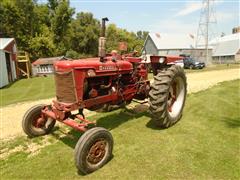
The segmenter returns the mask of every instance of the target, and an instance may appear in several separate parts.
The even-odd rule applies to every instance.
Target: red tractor
[[[181,118],[186,96],[186,79],[184,71],[180,66],[172,65],[173,61],[178,60],[182,57],[158,56],[152,56],[151,61],[154,77],[154,82],[150,85],[147,69],[141,58],[135,57],[131,54],[125,55],[120,55],[115,52],[111,54],[105,54],[105,23],[108,19],[103,17],[102,22],[102,34],[99,40],[99,57],[68,61],[59,61],[54,64],[55,72],[56,96],[56,100],[53,100],[51,105],[38,105],[34,106],[27,111],[23,117],[22,126],[25,133],[30,137],[41,136],[50,133],[55,124],[56,120],[84,133],[79,139],[75,147],[75,161],[77,169],[84,174],[90,173],[100,168],[109,161],[112,155],[113,145],[113,138],[109,131],[101,127],[96,127],[96,123],[87,120],[83,113],[83,109],[95,110],[103,107],[107,109],[112,106],[129,104],[133,99],[142,100],[148,98],[153,121],[155,121],[156,125],[163,128],[167,128],[173,125]]]

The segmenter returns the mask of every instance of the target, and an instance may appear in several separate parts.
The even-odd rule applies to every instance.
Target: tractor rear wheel
[[[56,120],[49,118],[45,117],[47,118],[43,120],[44,117],[41,116],[41,111],[44,106],[46,106],[47,105],[40,104],[32,107],[25,113],[22,122],[22,126],[23,130],[29,137],[33,137],[40,136],[50,133],[54,126],[56,122]]]
[[[78,142],[75,147],[75,163],[78,170],[83,174],[88,174],[95,171],[103,166],[110,160],[112,156],[113,144],[113,138],[110,132],[105,129],[101,127],[96,127],[89,130],[82,135],[78,141]]]
[[[187,88],[186,77],[184,71],[180,66],[172,65],[171,67],[158,73],[154,78],[154,82],[151,87],[152,87],[149,93],[149,97],[150,111],[152,115],[152,119],[155,121],[156,125],[163,128],[167,128],[173,125],[180,120],[185,102],[187,92]]]

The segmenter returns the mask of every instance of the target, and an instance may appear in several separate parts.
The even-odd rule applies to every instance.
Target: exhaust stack
[[[104,18],[102,18],[101,33],[100,37],[99,38],[99,46],[98,50],[99,48],[98,54],[100,58],[101,63],[103,60],[104,62],[104,58],[106,55],[105,43],[106,43],[105,33],[106,29],[106,21],[108,21],[108,18],[106,17]]]

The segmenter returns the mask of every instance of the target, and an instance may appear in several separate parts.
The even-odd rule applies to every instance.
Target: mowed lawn
[[[53,76],[49,76],[47,77],[36,77],[28,79],[21,79],[10,85],[1,89],[0,90],[0,98],[1,96],[0,102],[0,106],[4,106],[9,104],[13,104],[19,102],[26,101],[30,101],[42,99],[50,98],[55,96],[55,89],[54,78]]]
[[[74,147],[80,135],[81,134],[73,130],[63,133],[66,129],[62,127],[56,127],[54,132],[48,136],[51,144],[41,149],[34,154],[22,151],[14,153],[7,158],[0,161],[1,175],[1,179],[195,179],[240,179],[240,99],[240,80],[236,80],[222,83],[207,90],[193,94],[188,95],[182,119],[175,125],[168,129],[158,129],[151,123],[151,119],[148,112],[136,113],[129,113],[122,109],[113,112],[105,113],[99,113],[88,118],[92,120],[97,120],[98,126],[103,126],[110,130],[114,138],[115,143],[113,152],[114,156],[109,163],[99,170],[89,175],[83,176],[78,174],[74,165]],[[14,140],[2,143],[1,149],[13,149],[21,145],[27,148],[29,143],[44,144],[42,137],[31,139],[25,137],[21,137]]]

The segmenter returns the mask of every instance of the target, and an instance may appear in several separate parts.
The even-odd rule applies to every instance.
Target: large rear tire
[[[50,118],[44,119],[46,120],[42,122],[44,123],[37,123],[41,121],[38,119],[42,118],[41,115],[41,111],[44,106],[46,106],[47,105],[40,104],[32,107],[25,113],[22,122],[22,126],[23,130],[29,137],[33,137],[40,136],[50,133],[54,126],[56,122],[56,120]]]
[[[113,143],[113,138],[110,132],[105,129],[101,127],[96,127],[89,130],[82,135],[79,140],[75,147],[75,163],[78,170],[83,174],[88,174],[93,172],[105,165],[111,158],[112,157]]]
[[[158,73],[154,78],[154,82],[151,87],[152,87],[149,93],[149,97],[150,111],[152,115],[152,118],[156,125],[163,128],[167,128],[173,125],[180,120],[185,102],[187,92],[187,88],[186,77],[184,71],[180,66],[172,65],[171,67]]]

